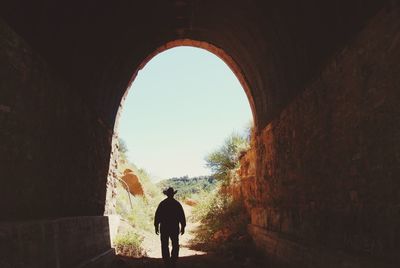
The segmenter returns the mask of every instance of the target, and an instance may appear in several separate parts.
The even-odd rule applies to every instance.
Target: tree
[[[128,148],[125,141],[121,138],[119,136],[118,141],[118,151],[123,154],[127,154],[125,153],[128,152]]]
[[[225,181],[229,179],[229,173],[234,169],[238,168],[239,162],[239,154],[244,150],[248,149],[249,143],[247,137],[245,137],[236,133],[233,133],[226,139],[224,143],[220,148],[206,156],[206,163],[207,167],[211,169],[214,177],[219,180]]]

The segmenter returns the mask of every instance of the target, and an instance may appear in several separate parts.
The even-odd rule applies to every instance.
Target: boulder
[[[131,194],[135,196],[142,196],[144,195],[144,191],[141,183],[137,175],[135,175],[133,170],[129,169],[125,169],[121,178],[128,186],[130,188],[128,189]]]

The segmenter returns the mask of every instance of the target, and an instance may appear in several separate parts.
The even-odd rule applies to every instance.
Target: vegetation
[[[142,246],[143,238],[146,232],[153,232],[153,215],[159,202],[162,200],[163,196],[159,188],[151,182],[150,175],[143,169],[138,168],[127,160],[126,153],[128,150],[123,140],[119,139],[119,151],[118,170],[117,170],[121,177],[125,169],[130,169],[138,178],[143,188],[144,192],[144,196],[135,196],[129,193],[122,182],[118,180],[116,187],[116,213],[121,217],[121,222],[118,233],[113,242],[117,253],[125,256],[138,257],[146,255],[146,253]]]
[[[127,233],[117,234],[117,235],[114,240],[114,244],[115,248],[117,254],[132,257],[139,257],[147,255],[141,245],[142,241],[143,241],[143,237],[133,232],[125,232]]]
[[[241,256],[246,256],[246,252],[252,251],[250,239],[246,232],[249,217],[243,203],[229,195],[227,190],[237,178],[237,171],[239,167],[239,156],[249,148],[250,134],[241,135],[234,133],[227,138],[222,146],[210,154],[205,158],[207,165],[212,171],[212,175],[191,178],[187,176],[171,178],[160,182],[156,185],[151,182],[149,174],[144,170],[138,168],[126,159],[127,148],[124,142],[120,141],[120,156],[124,164],[118,166],[121,174],[125,168],[131,169],[138,177],[146,194],[142,197],[131,196],[132,208],[123,184],[117,185],[117,201],[116,205],[117,213],[129,224],[130,228],[115,239],[117,253],[134,257],[146,255],[141,247],[142,239],[142,233],[153,232],[153,215],[159,202],[163,199],[162,190],[168,187],[172,187],[178,191],[176,197],[190,205],[194,205],[192,215],[189,221],[201,223],[195,233],[195,238],[191,241],[192,247],[201,250],[218,251],[223,254],[230,254],[234,257]],[[189,204],[188,200],[194,201]]]
[[[155,211],[159,202],[161,201],[163,197],[158,189],[149,181],[146,183],[142,184],[145,191],[145,196],[134,196],[129,193],[130,197],[130,200],[127,192],[123,184],[119,183],[117,186],[117,197],[116,208],[117,214],[139,232],[144,231],[152,231],[154,211]],[[146,173],[135,173],[143,183],[148,178]]]
[[[176,198],[181,200],[190,199],[195,199],[203,193],[207,193],[213,191],[217,186],[217,180],[212,176],[208,176],[192,177],[185,176],[181,177],[176,177],[166,180],[161,181],[157,185],[160,189],[164,189],[168,187],[172,187],[177,191]]]
[[[128,152],[128,148],[125,141],[121,138],[119,138],[118,141],[118,149],[119,153],[124,155],[125,157],[125,154]]]
[[[202,223],[196,231],[195,239],[192,240],[192,244],[197,248],[204,250],[218,251],[221,253],[226,253],[237,243],[228,243],[245,239],[246,239],[246,229],[249,221],[249,217],[241,201],[235,200],[231,197],[222,194],[217,190],[209,194],[204,201],[198,204],[194,209],[192,217],[194,221],[199,221]]]
[[[249,141],[247,136],[234,133],[227,138],[222,146],[218,149],[207,156],[205,160],[206,160],[207,165],[211,170],[215,178],[222,181],[226,183],[228,179],[229,180],[231,172],[239,167],[239,162],[238,160],[241,153],[245,151],[249,148]]]
[[[159,188],[151,182],[150,175],[143,169],[138,168],[127,160],[125,154],[127,151],[126,145],[120,146],[125,143],[121,138],[119,140],[120,145],[119,149],[121,161],[118,166],[118,171],[121,175],[127,169],[133,170],[133,172],[138,178],[144,190],[144,196],[134,196],[129,193],[128,192],[123,183],[118,183],[117,188],[117,195],[116,206],[117,214],[121,216],[121,218],[127,221],[131,226],[136,228],[139,230],[150,230],[152,226],[153,214],[158,204],[163,197]]]
[[[212,191],[202,197],[202,201],[193,209],[193,220],[201,223],[199,227],[196,231],[196,237],[192,241],[192,245],[196,248],[200,248],[206,250],[218,251],[222,254],[232,254],[232,257],[242,256],[246,256],[245,252],[251,249],[250,237],[247,234],[247,225],[249,221],[249,216],[241,200],[236,200],[228,194],[227,190],[237,177],[236,172],[239,167],[239,159],[240,155],[249,148],[249,135],[240,135],[234,133],[226,139],[224,144],[206,157],[207,165],[213,173],[213,175],[221,184]]]

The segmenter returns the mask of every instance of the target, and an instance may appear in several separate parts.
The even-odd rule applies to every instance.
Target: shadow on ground
[[[192,256],[180,257],[176,267],[179,268],[218,268],[258,268],[266,268],[271,267],[263,261],[251,259],[247,259],[242,261],[237,261],[231,258],[228,258],[213,254],[208,254],[204,255],[196,255]],[[149,268],[162,268],[164,267],[162,259],[158,258],[133,258],[123,257],[119,256],[114,267],[112,268],[140,268],[144,267]]]

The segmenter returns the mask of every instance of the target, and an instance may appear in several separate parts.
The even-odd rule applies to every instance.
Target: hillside
[[[214,177],[210,176],[206,176],[192,177],[184,176],[182,177],[174,177],[166,180],[160,181],[157,185],[160,189],[164,189],[169,187],[173,187],[174,189],[178,191],[176,195],[177,198],[182,200],[184,199],[191,198],[195,195],[205,192],[210,192],[217,187],[217,181]]]

